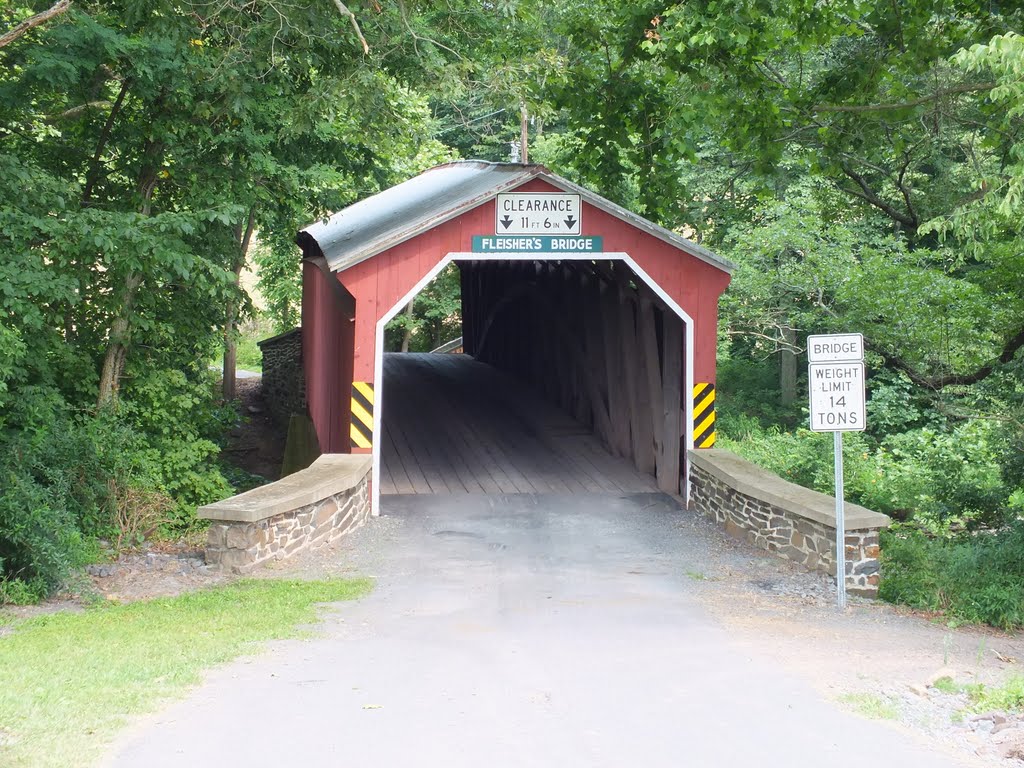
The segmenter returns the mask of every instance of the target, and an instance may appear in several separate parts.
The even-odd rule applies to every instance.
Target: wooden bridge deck
[[[380,488],[382,494],[519,493],[558,493],[591,492],[626,493],[658,491],[653,477],[639,473],[628,459],[612,457],[588,429],[499,370],[461,354],[385,354],[383,382],[383,437]]]

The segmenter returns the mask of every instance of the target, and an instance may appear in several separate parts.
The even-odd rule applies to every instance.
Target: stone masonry
[[[790,483],[721,449],[691,451],[691,505],[723,526],[731,534],[763,549],[829,575],[835,575],[835,522],[833,498]],[[845,571],[847,588],[851,593],[875,597],[879,582],[879,531],[890,524],[888,516],[848,503],[845,507],[847,526],[845,534]]]
[[[296,328],[283,334],[258,342],[263,358],[262,391],[264,400],[276,424],[283,430],[287,430],[291,414],[306,414],[305,383],[302,353],[302,328]]]
[[[286,558],[303,549],[332,541],[362,525],[371,514],[368,488],[370,456],[322,455],[308,468],[292,474],[281,480],[220,502],[200,508],[199,515],[213,520],[208,532],[206,562],[234,573],[246,573],[270,560]]]

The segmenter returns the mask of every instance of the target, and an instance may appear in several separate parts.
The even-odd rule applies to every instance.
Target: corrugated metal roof
[[[314,223],[298,233],[297,242],[305,248],[312,242],[317,245],[333,271],[340,271],[359,263],[488,201],[501,192],[517,187],[534,178],[540,178],[565,192],[579,193],[584,201],[726,272],[731,272],[734,265],[691,241],[554,174],[541,165],[531,164],[497,163],[469,160],[440,165],[396,186],[358,202],[334,214],[325,222]]]

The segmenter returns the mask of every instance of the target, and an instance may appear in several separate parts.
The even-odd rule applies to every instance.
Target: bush
[[[865,505],[885,513],[912,511],[916,521],[937,533],[950,527],[999,528],[1012,516],[1009,498],[1013,489],[1006,486],[993,450],[993,425],[988,422],[973,420],[945,433],[926,428],[895,435],[885,439],[878,450],[870,457],[875,481],[863,487],[861,499]]]
[[[222,429],[221,413],[212,407],[210,393],[178,372],[159,371],[135,383],[134,398],[99,413],[75,412],[54,388],[23,387],[7,411],[0,433],[0,602],[33,602],[53,592],[92,551],[91,542],[100,537],[116,540],[119,545],[133,545],[162,525],[184,530],[195,525],[195,506],[230,495],[231,489],[217,466],[218,446],[206,436]]]
[[[212,376],[201,377],[199,381],[192,381],[183,372],[174,370],[156,370],[137,377],[121,407],[122,415],[144,439],[131,451],[147,468],[152,484],[175,500],[168,521],[175,530],[188,530],[196,525],[195,511],[198,506],[230,496],[233,491],[220,469],[219,460],[220,448],[215,441],[238,416],[231,409],[215,407],[211,393],[213,385]]]
[[[752,420],[745,422],[745,431],[734,439],[732,435],[724,434],[720,437],[720,445],[794,483],[829,494],[834,494],[834,467],[833,438],[830,433],[817,433],[803,428],[790,433],[773,426],[763,430]],[[859,433],[846,433],[843,446],[845,497],[860,504],[875,478],[867,439]]]
[[[146,482],[144,470],[133,465],[132,450],[137,443],[136,435],[111,413],[92,417],[76,415],[53,390],[26,388],[11,414],[17,429],[0,436],[0,475],[4,480],[0,494],[0,598],[9,602],[34,601],[49,594],[66,579],[72,568],[81,564],[90,552],[89,539],[116,534],[116,499],[112,498],[108,483],[112,477],[137,478],[133,482]]]
[[[1012,527],[996,532],[966,533],[953,537],[935,538],[915,526],[895,526],[882,535],[882,575],[879,596],[889,602],[905,604],[919,609],[940,612],[957,621],[988,624],[1007,630],[1024,627],[1024,521],[1017,521]]]
[[[34,602],[46,596],[64,581],[73,567],[80,564],[86,551],[81,534],[73,515],[63,503],[59,493],[44,486],[23,469],[4,468],[0,493],[0,603],[7,602],[22,604]]]
[[[998,528],[1015,517],[1012,489],[1005,483],[995,451],[995,428],[991,423],[975,420],[963,423],[948,434],[927,427],[892,435],[877,444],[867,435],[853,432],[844,434],[844,482],[846,499],[902,520],[912,518],[935,533],[966,528]],[[724,419],[719,444],[795,483],[832,495],[834,472],[831,434],[799,429],[789,433],[776,427],[762,428],[757,420],[743,415]]]

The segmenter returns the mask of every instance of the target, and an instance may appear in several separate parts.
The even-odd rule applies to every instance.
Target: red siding
[[[495,217],[493,199],[418,236],[339,273],[338,278],[357,301],[353,376],[356,381],[372,381],[374,376],[375,333],[377,321],[388,311],[450,252],[471,252],[473,236],[493,233]],[[603,237],[605,252],[626,252],[694,321],[694,381],[715,382],[718,298],[729,284],[729,275],[717,268],[589,204],[584,204],[583,234]],[[542,180],[536,179],[518,187],[516,191],[561,191]]]
[[[334,288],[316,264],[306,261],[303,265],[302,327],[303,345],[303,364],[309,413],[317,434],[322,453],[348,453],[350,449],[348,421],[349,417],[349,396],[352,379],[351,367],[353,336],[353,325],[344,314]]]

